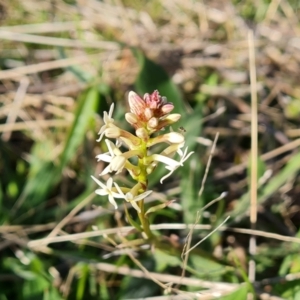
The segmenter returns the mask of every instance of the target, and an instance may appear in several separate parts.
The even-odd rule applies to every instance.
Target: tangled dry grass
[[[62,0],[37,2],[23,1],[0,2],[1,20],[0,37],[1,41],[0,102],[1,164],[3,199],[0,249],[7,260],[12,254],[22,261],[30,251],[53,253],[49,245],[64,241],[87,244],[115,254],[115,246],[107,242],[106,235],[129,229],[117,219],[116,223],[125,228],[104,228],[90,232],[89,227],[99,217],[112,215],[112,211],[91,209],[92,195],[85,197],[83,202],[67,205],[84,192],[84,179],[74,189],[72,182],[78,182],[79,170],[86,163],[90,164],[99,147],[92,143],[93,135],[88,131],[86,138],[89,151],[80,150],[64,168],[63,175],[52,194],[39,206],[19,212],[25,200],[22,195],[26,180],[21,185],[13,174],[13,169],[24,168],[23,178],[30,174],[28,165],[34,166],[41,161],[58,163],[68,131],[76,118],[74,111],[78,106],[78,97],[93,84],[99,83],[107,94],[106,101],[115,101],[124,108],[124,94],[134,86],[142,65],[132,49],[140,49],[149,58],[163,67],[184,96],[186,112],[193,113],[197,103],[202,103],[202,131],[196,142],[203,147],[197,158],[200,164],[206,164],[214,137],[219,133],[219,139],[210,168],[206,190],[220,193],[229,190],[223,205],[208,213],[208,220],[194,229],[211,230],[230,214],[231,220],[221,228],[217,243],[213,241],[210,249],[216,257],[231,262],[237,258],[241,266],[237,278],[245,278],[239,273],[248,269],[248,235],[258,236],[256,254],[266,258],[276,246],[283,254],[274,255],[275,264],[258,262],[258,279],[252,286],[260,299],[294,299],[273,287],[281,280],[299,282],[298,260],[293,256],[299,244],[299,165],[300,131],[299,127],[300,105],[299,71],[300,67],[300,50],[299,3],[285,0],[259,1],[187,1],[180,0],[152,1],[107,1],[83,0],[75,2]],[[207,289],[196,295],[197,299],[210,299],[236,290],[242,283],[200,279],[150,272],[132,255],[132,259],[141,270],[125,266],[118,268],[113,263],[99,262],[93,265],[94,271],[150,278],[158,284],[163,282],[162,289],[167,290],[166,282]],[[251,146],[251,89],[249,73],[249,34],[252,30],[255,50],[256,86],[254,93],[258,96],[257,120],[259,164],[263,166],[258,172],[258,199],[256,229],[250,227],[248,186],[250,176],[247,172]],[[66,276],[53,271],[57,289],[61,291],[62,297],[72,299],[72,286],[76,272],[69,264]],[[151,201],[159,199],[163,201],[181,193],[180,178],[159,189]],[[155,224],[157,230],[176,231],[179,237],[186,224],[165,224],[164,218],[162,224]],[[101,287],[111,284],[118,287],[118,280],[105,275],[99,279]],[[43,214],[44,203],[49,208],[59,208],[51,217]],[[192,294],[174,289],[179,294],[171,299],[186,299]],[[290,256],[290,265],[282,272],[284,256]],[[118,296],[114,289],[107,288],[107,299]],[[99,242],[85,240],[96,236],[105,238]],[[168,299],[166,295],[154,297],[147,299]],[[94,124],[99,128],[101,120],[98,116]],[[180,207],[181,221],[186,210]],[[88,151],[90,158],[83,158]],[[228,246],[233,250],[228,254]]]

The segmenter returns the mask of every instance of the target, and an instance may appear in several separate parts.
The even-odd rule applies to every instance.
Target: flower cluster
[[[147,191],[147,178],[153,171],[158,163],[163,163],[169,172],[160,181],[161,183],[186,161],[193,152],[188,153],[187,147],[183,150],[185,142],[184,137],[181,133],[171,131],[167,133],[153,136],[153,134],[180,120],[181,114],[170,114],[174,107],[173,103],[167,102],[166,98],[160,96],[158,91],[155,91],[151,94],[145,94],[143,99],[131,90],[128,96],[128,100],[130,112],[126,113],[125,117],[128,123],[132,125],[135,130],[135,135],[118,127],[112,119],[114,104],[111,105],[109,113],[105,112],[103,118],[104,123],[99,132],[100,138],[96,141],[101,141],[104,136],[111,139],[115,139],[115,143],[108,139],[104,140],[107,146],[108,152],[98,155],[96,160],[108,163],[107,167],[103,170],[100,176],[113,172],[120,173],[125,168],[137,183],[131,188],[121,187],[110,177],[105,184],[92,176],[93,180],[101,187],[95,191],[100,195],[107,195],[111,204],[117,209],[117,204],[115,200],[120,198],[130,203],[132,206],[140,214],[144,213],[144,200],[152,191]],[[151,154],[151,148],[160,143],[164,143],[168,144],[164,150],[158,154],[155,153]],[[119,149],[121,145],[125,146],[129,151],[123,152]],[[133,164],[129,159],[137,157],[137,164]],[[173,156],[178,152],[179,160],[173,159]]]

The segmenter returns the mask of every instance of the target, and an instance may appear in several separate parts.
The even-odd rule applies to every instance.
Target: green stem
[[[142,201],[139,201],[139,206],[141,210],[141,212],[137,214],[140,220],[143,230],[146,235],[148,239],[152,239],[153,238],[153,234],[150,228],[150,225],[148,219],[145,215],[144,202],[144,200],[140,200]]]

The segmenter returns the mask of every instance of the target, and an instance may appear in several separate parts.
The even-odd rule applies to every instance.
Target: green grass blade
[[[65,166],[75,154],[80,144],[83,143],[85,135],[87,131],[91,124],[93,124],[94,116],[97,111],[99,102],[99,93],[97,87],[91,87],[87,92],[79,101],[76,113],[75,114],[75,119],[69,132],[61,160],[60,168],[63,169]]]

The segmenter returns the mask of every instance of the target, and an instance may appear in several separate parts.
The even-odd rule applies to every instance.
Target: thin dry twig
[[[198,193],[199,196],[201,196],[203,192],[205,183],[208,175],[210,165],[212,160],[212,156],[215,150],[219,134],[220,133],[217,133],[214,140],[209,156],[207,164],[204,175],[202,180],[201,187]]]
[[[184,254],[186,255],[201,244],[204,241],[208,238],[214,233],[220,229],[228,220],[231,217],[229,216],[214,229],[202,239],[198,242],[192,247],[187,250]]]

